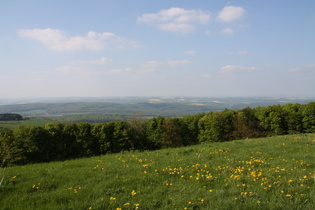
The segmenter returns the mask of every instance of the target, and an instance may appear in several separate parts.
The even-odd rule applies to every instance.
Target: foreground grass
[[[314,209],[315,205],[315,134],[308,134],[236,141],[221,143],[204,144],[190,147],[138,153],[138,152],[123,153],[69,161],[13,167],[4,169],[4,180],[0,189],[0,209]]]

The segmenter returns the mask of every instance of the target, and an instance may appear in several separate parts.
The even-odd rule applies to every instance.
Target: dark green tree
[[[311,102],[302,106],[302,120],[304,131],[308,133],[315,132],[315,102]]]
[[[162,126],[164,122],[165,118],[160,116],[159,117],[150,119],[147,124],[146,130],[147,142],[147,147],[149,150],[153,150],[160,149],[162,146],[163,137]]]

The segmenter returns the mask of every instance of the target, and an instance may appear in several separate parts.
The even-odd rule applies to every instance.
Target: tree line
[[[15,121],[13,120],[18,121],[23,120],[23,118],[20,114],[10,113],[3,113],[5,114],[0,114],[0,121]]]
[[[141,151],[146,150],[155,150],[163,148],[188,146],[198,144],[202,142],[217,142],[228,141],[239,139],[256,138],[277,135],[305,133],[315,132],[315,101],[303,105],[297,104],[274,105],[266,107],[246,108],[239,110],[232,110],[226,109],[219,112],[202,113],[194,115],[185,116],[180,118],[162,117],[156,117],[151,119],[143,120],[136,118],[128,120],[94,124],[84,122],[67,124],[63,123],[48,124],[44,127],[40,126],[22,126],[17,129],[12,130],[4,128],[0,130],[0,155],[2,166],[7,165],[21,165],[31,163],[48,162],[52,161],[63,160],[135,150]]]

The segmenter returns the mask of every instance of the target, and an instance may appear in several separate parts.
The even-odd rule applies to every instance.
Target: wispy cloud
[[[78,60],[70,61],[71,64],[75,64],[90,65],[98,65],[112,62],[112,60],[108,58],[102,57],[102,58],[95,60]]]
[[[225,28],[220,31],[222,34],[233,35],[234,34],[234,30],[230,28]]]
[[[236,53],[239,55],[246,55],[250,53],[246,50],[243,50]]]
[[[252,66],[248,67],[244,66],[228,65],[226,66],[224,66],[220,68],[220,73],[233,73],[248,72],[252,72],[260,70],[260,68]]]
[[[246,11],[244,8],[236,6],[226,6],[219,12],[218,16],[219,20],[223,21],[224,22],[232,22],[236,21],[240,19],[245,15]]]
[[[134,69],[132,68],[126,67],[128,68],[113,69],[108,72],[111,74],[115,74],[128,73],[134,71]]]
[[[173,60],[169,61],[149,61],[141,65],[141,67],[152,71],[153,70],[160,67],[175,67],[188,65],[192,63],[192,61],[188,60]]]
[[[183,33],[188,33],[194,31],[196,27],[196,25],[201,24],[208,24],[210,21],[210,13],[200,10],[186,10],[182,8],[169,8],[171,9],[161,10],[156,13],[151,13],[142,15],[136,20],[140,23],[145,23],[152,24],[160,30],[176,32]]]
[[[185,51],[184,54],[191,55],[195,55],[196,53],[196,51],[192,50],[187,50],[189,51]]]
[[[108,58],[102,57],[102,58],[95,60],[78,60],[68,61],[70,62],[66,65],[62,66],[56,68],[57,71],[66,72],[72,72],[76,71],[77,72],[83,70],[89,69],[93,69],[93,66],[100,65],[112,62],[112,60]]]
[[[293,68],[286,70],[286,72],[290,72],[294,73],[305,72],[314,71],[315,73],[315,64],[309,64],[303,67]]]
[[[99,33],[92,31],[88,32],[85,36],[75,36],[71,37],[66,34],[66,32],[56,29],[52,29],[49,28],[45,29],[25,29],[27,30],[22,29],[17,31],[20,36],[24,36],[39,42],[46,46],[48,49],[56,51],[65,51],[88,50],[94,50],[92,51],[102,50],[110,46],[118,48],[133,47],[138,47],[139,45],[135,42],[108,32],[104,33]]]
[[[211,37],[213,34],[213,32],[209,30],[207,30],[203,33],[205,33],[205,35]]]

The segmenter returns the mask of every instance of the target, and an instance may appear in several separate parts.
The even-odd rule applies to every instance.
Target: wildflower
[[[291,197],[291,194],[287,194],[286,197]]]
[[[114,197],[110,197],[110,201],[111,200],[113,201],[117,199]]]
[[[209,192],[213,192],[212,188],[211,190],[210,188]]]
[[[17,176],[13,176],[10,181],[10,182],[14,180]]]
[[[131,195],[133,196],[137,194],[135,190],[132,190]]]
[[[124,206],[129,206],[131,204],[129,203],[125,203]]]
[[[116,208],[116,210],[122,210],[122,208],[118,208],[120,207]]]
[[[257,201],[257,204],[260,204],[261,202],[262,201]]]
[[[294,180],[289,180],[288,183],[292,183],[293,181]]]

